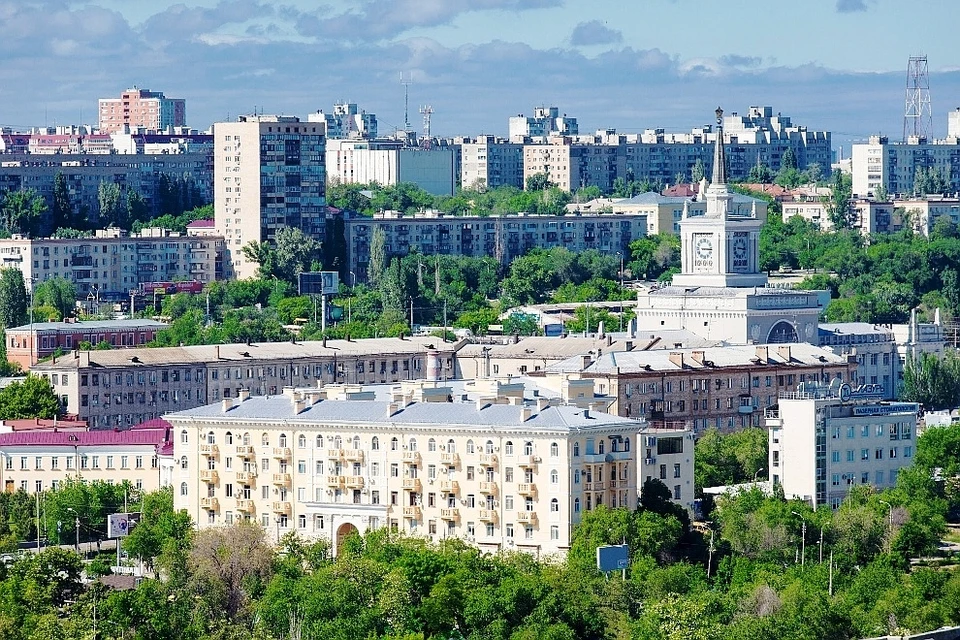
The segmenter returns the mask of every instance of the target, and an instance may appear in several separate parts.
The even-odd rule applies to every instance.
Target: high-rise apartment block
[[[511,141],[522,142],[526,139],[535,138],[543,138],[554,135],[577,135],[579,131],[577,119],[573,117],[569,117],[565,114],[561,115],[557,107],[536,107],[532,117],[528,117],[521,114],[509,118],[509,137]]]
[[[127,131],[134,129],[145,129],[153,131],[162,131],[172,127],[180,127],[186,125],[185,110],[185,99],[166,98],[163,93],[134,87],[123,92],[119,98],[99,99],[99,128],[102,133],[111,133]]]
[[[298,117],[262,115],[258,116],[242,116],[235,122],[214,123],[214,192],[216,229],[225,239],[224,271],[226,276],[243,278],[255,276],[257,264],[246,259],[241,250],[247,243],[273,241],[277,230],[286,227],[298,228],[311,237],[322,240],[325,232],[326,202],[325,124],[321,122],[302,122]]]
[[[524,180],[524,145],[492,136],[479,136],[474,139],[464,139],[460,144],[461,153],[460,172],[460,180],[462,188],[473,188],[480,189],[510,186],[523,189],[525,185]]]
[[[852,149],[852,190],[854,195],[864,196],[875,195],[882,190],[891,195],[913,193],[918,170],[937,172],[948,184],[948,191],[952,193],[960,189],[960,138],[953,136],[931,141],[924,138],[911,137],[904,143],[891,142],[886,136],[870,136],[867,143],[853,144]]]
[[[322,110],[308,115],[308,122],[324,122],[326,126],[327,140],[340,139],[376,139],[378,134],[378,128],[376,115],[359,109],[356,103],[334,103],[332,113],[326,113]]]

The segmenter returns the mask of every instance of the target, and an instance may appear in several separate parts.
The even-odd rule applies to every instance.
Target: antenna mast
[[[915,136],[930,139],[932,135],[932,113],[927,56],[909,56],[906,79],[905,106],[903,129],[903,142],[907,142],[909,137]]]
[[[423,117],[423,133],[424,137],[423,142],[424,147],[429,148],[431,141],[431,116],[434,111],[431,105],[420,106],[419,112]]]
[[[400,83],[404,88],[404,132],[408,134],[411,130],[411,127],[409,119],[409,112],[408,89],[410,84],[412,84],[412,77],[411,72],[407,71],[408,72],[400,72]]]

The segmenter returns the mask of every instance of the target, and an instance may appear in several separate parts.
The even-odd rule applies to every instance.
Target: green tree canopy
[[[61,410],[61,405],[48,380],[39,376],[29,375],[22,381],[15,381],[0,390],[0,420],[8,420],[34,418],[42,418],[49,419],[57,417]]]

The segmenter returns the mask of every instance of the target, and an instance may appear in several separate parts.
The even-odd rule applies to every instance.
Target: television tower
[[[411,133],[411,127],[409,119],[409,106],[408,93],[409,85],[412,84],[412,73],[408,71],[406,72],[400,72],[400,83],[404,88],[404,133]]]
[[[908,138],[915,136],[930,140],[932,136],[932,113],[927,56],[909,56],[906,79],[905,108],[903,127],[903,142],[907,142]]]

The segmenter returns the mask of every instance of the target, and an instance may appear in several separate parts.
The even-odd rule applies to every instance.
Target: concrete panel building
[[[119,98],[107,98],[99,100],[99,128],[102,133],[109,133],[140,128],[156,131],[161,131],[173,127],[180,127],[186,125],[185,108],[185,99],[166,98],[163,93],[134,87],[123,92]]]
[[[307,122],[323,122],[326,126],[327,140],[342,139],[376,139],[378,135],[378,127],[376,115],[359,109],[356,103],[334,103],[332,113],[325,113],[321,110],[315,113],[308,114]]]
[[[35,322],[31,325],[7,328],[5,332],[7,360],[21,365],[24,370],[29,369],[39,360],[49,357],[58,351],[67,352],[76,348],[83,342],[87,342],[94,346],[102,342],[110,344],[112,348],[132,348],[145,345],[153,340],[158,331],[169,326],[165,323],[148,319],[127,320],[46,322]]]
[[[466,189],[498,188],[504,186],[511,186],[520,189],[525,188],[524,175],[524,148],[522,144],[513,142],[492,136],[479,136],[474,139],[466,139],[461,142],[460,185]]]
[[[521,113],[508,119],[508,134],[511,141],[518,142],[523,142],[527,139],[534,138],[542,139],[554,135],[577,135],[579,131],[577,119],[566,114],[561,115],[558,107],[541,107],[534,108],[534,116],[525,116]]]
[[[174,479],[175,507],[188,510],[198,527],[220,526],[241,520],[259,522],[275,540],[292,530],[308,538],[328,538],[336,554],[346,534],[384,528],[437,541],[454,536],[489,552],[519,550],[536,555],[564,554],[569,548],[573,528],[585,512],[599,505],[635,507],[637,500],[637,435],[643,425],[637,421],[524,396],[523,385],[489,382],[470,400],[455,399],[449,388],[434,383],[404,382],[389,401],[372,399],[372,393],[348,386],[286,390],[279,396],[232,399],[166,416],[174,426],[175,456],[181,462]]]
[[[405,146],[400,140],[332,140],[327,143],[326,161],[330,179],[346,184],[353,183],[364,184],[374,182],[384,186],[391,186],[403,182],[410,182],[435,195],[453,195],[457,176],[454,150],[447,147],[422,148]]]
[[[217,232],[224,237],[224,277],[246,278],[254,276],[258,266],[243,255],[242,247],[252,242],[273,242],[277,230],[286,227],[298,228],[318,241],[324,239],[326,212],[326,190],[325,127],[324,123],[302,122],[296,116],[240,116],[236,122],[216,122],[213,127],[215,150],[214,174],[215,184],[215,219]]]
[[[863,197],[876,195],[880,188],[890,195],[913,193],[917,169],[934,170],[947,180],[950,192],[960,191],[960,139],[953,137],[930,141],[923,138],[911,138],[905,143],[892,142],[885,136],[870,136],[868,143],[852,144],[852,191],[854,195]]]

